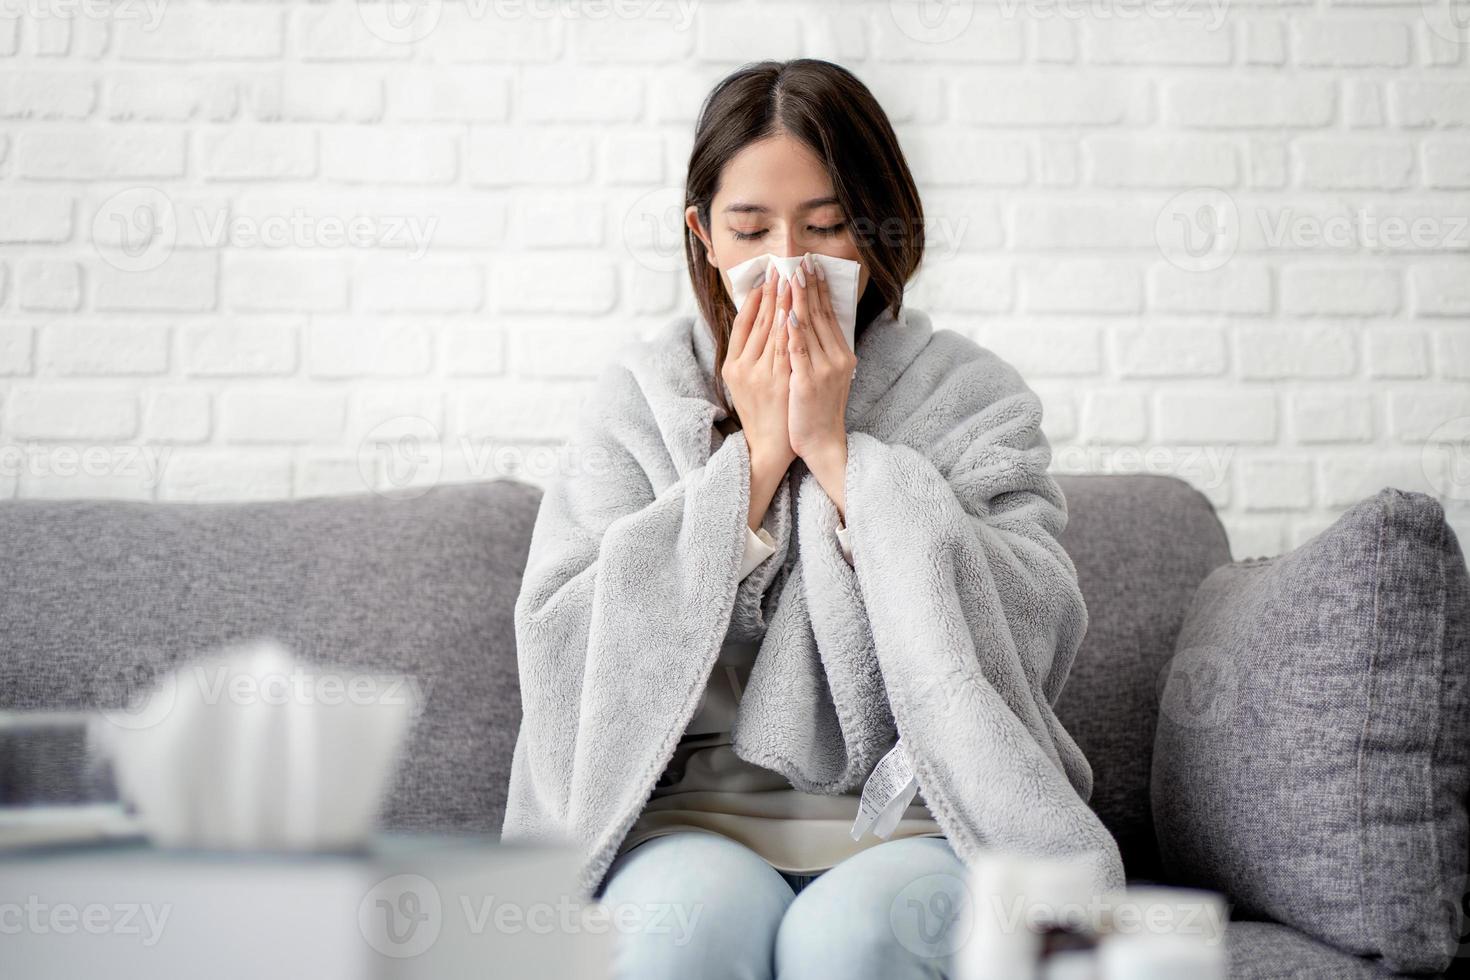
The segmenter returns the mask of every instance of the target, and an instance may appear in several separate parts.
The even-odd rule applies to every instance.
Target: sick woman
[[[924,253],[924,213],[914,180],[889,120],[869,89],[847,69],[818,59],[748,64],[721,80],[703,101],[686,172],[685,253],[697,311],[620,350],[603,373],[571,440],[570,467],[546,488],[515,613],[524,716],[513,758],[503,840],[570,842],[581,855],[583,893],[632,916],[617,934],[616,975],[625,978],[948,978],[979,913],[969,871],[988,847],[1075,858],[1090,867],[1099,891],[1124,884],[1116,843],[1086,805],[1093,773],[1053,710],[1088,623],[1074,567],[1057,540],[1067,520],[1036,395],[999,356],[903,301]]]

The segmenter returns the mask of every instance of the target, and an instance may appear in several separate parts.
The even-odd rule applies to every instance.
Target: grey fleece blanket
[[[777,553],[738,583],[749,497],[749,449],[742,432],[716,432],[714,347],[702,316],[680,316],[653,339],[625,345],[602,376],[565,457],[572,469],[548,486],[536,521],[515,617],[524,715],[512,759],[503,841],[568,841],[580,849],[582,900],[592,897],[694,714],[726,633],[762,640],[731,734],[736,754],[779,773],[802,791],[831,795],[858,788],[901,733],[926,805],[967,867],[987,846],[1088,860],[1099,892],[1125,885],[1117,844],[1088,806],[1092,768],[1052,711],[1088,623],[1072,560],[1056,541],[1066,522],[1066,501],[1052,476],[1040,401],[1008,363],[958,333],[934,329],[927,314],[907,306],[897,319],[885,311],[857,339],[858,368],[849,397],[846,511],[854,565],[839,550],[837,508],[800,459],[788,470],[765,521]]]

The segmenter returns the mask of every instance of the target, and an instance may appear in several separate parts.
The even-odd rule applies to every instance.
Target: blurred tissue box
[[[420,708],[415,686],[402,676],[323,668],[304,664],[276,642],[266,638],[185,663],[160,678],[146,694],[123,711],[112,711],[97,731],[101,749],[109,756],[120,797],[134,805],[148,838],[161,847],[290,851],[344,851],[362,847],[374,833],[379,803],[394,774],[403,741]]]
[[[962,906],[969,932],[957,958],[956,980],[1226,980],[1228,968],[1226,949],[1229,908],[1223,894],[1202,889],[1139,884],[1098,894],[1091,889],[1095,865],[1081,858],[1030,856],[991,847],[984,851],[971,871]]]

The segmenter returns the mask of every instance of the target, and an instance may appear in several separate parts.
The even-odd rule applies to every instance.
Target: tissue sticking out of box
[[[374,831],[380,802],[395,771],[402,744],[420,707],[416,686],[401,676],[306,665],[273,640],[261,639],[186,663],[161,678],[127,717],[147,720],[147,724],[102,725],[102,740],[111,756],[120,795],[136,807],[143,827],[157,846],[211,849],[348,850],[365,845]]]

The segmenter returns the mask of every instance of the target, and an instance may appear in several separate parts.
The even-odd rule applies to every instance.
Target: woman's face
[[[834,195],[834,189],[819,158],[794,137],[781,134],[748,145],[726,164],[711,209],[711,228],[708,235],[700,225],[696,207],[686,208],[686,223],[705,242],[709,263],[719,269],[727,294],[732,291],[726,270],[767,252],[786,258],[812,252],[861,261],[852,231]],[[868,269],[861,267],[856,292],[861,297],[868,281]]]

